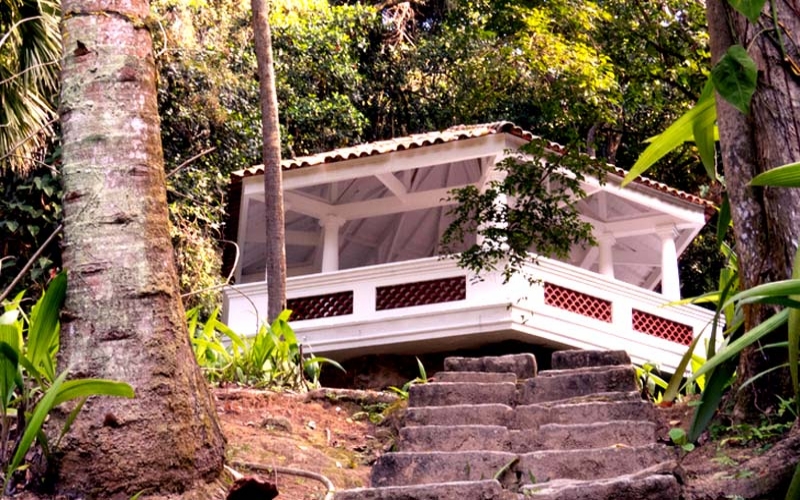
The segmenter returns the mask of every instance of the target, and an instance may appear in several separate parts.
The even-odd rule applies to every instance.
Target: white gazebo
[[[495,164],[535,136],[509,122],[458,127],[342,149],[283,162],[289,307],[294,311],[292,324],[300,339],[316,353],[340,359],[358,355],[382,353],[417,353],[476,347],[491,342],[513,339],[555,348],[626,349],[635,362],[657,361],[666,370],[674,369],[694,336],[700,335],[714,316],[710,311],[690,305],[664,307],[665,303],[679,298],[678,257],[705,224],[710,202],[643,177],[624,188],[619,187],[625,172],[616,168],[603,183],[588,178],[583,185],[588,196],[577,204],[584,219],[592,223],[598,246],[586,248],[576,246],[566,262],[541,258],[526,271],[537,279],[535,286],[519,276],[504,284],[498,272],[476,280],[453,260],[439,258],[440,237],[449,223],[447,195],[451,189],[470,184],[482,187],[495,175]],[[252,335],[265,317],[266,305],[263,167],[257,166],[232,174],[230,231],[242,250],[234,285],[224,291],[225,320],[235,331]],[[553,152],[562,152],[561,146],[550,144]]]

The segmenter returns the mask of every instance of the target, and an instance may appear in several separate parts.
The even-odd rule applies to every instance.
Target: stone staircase
[[[552,354],[552,370],[537,373],[535,356],[528,354],[478,358],[446,358],[445,371],[435,375],[433,383],[411,386],[405,426],[401,429],[397,451],[380,456],[372,470],[371,487],[337,492],[335,500],[627,500],[678,500],[681,489],[674,475],[676,451],[656,442],[655,409],[640,397],[633,367],[625,351],[563,351]]]

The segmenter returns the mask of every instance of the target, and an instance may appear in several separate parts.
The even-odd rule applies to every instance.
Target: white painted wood
[[[597,238],[599,255],[598,261],[599,263],[599,273],[610,278],[614,278],[614,253],[613,246],[616,240],[612,234],[608,233],[603,233]]]
[[[349,220],[386,215],[403,213],[418,210],[450,205],[454,204],[446,200],[451,190],[465,187],[465,184],[453,187],[410,193],[405,196],[404,202],[400,203],[395,197],[370,200],[337,205],[327,204],[301,193],[294,191],[288,191],[284,193],[285,198],[292,204],[292,211],[320,219],[329,216],[335,216],[345,220]]]
[[[329,217],[324,218],[320,222],[323,228],[323,247],[321,268],[323,273],[331,272],[339,270],[339,230],[345,221],[337,217]]]
[[[394,174],[388,173],[384,173],[382,174],[377,174],[375,177],[379,179],[395,196],[402,203],[406,194],[408,192],[405,186]]]
[[[691,326],[699,336],[713,318],[713,312],[691,305],[664,307],[664,296],[563,263],[543,258],[528,267],[527,272],[539,279],[612,302],[613,323],[606,323],[545,304],[542,285],[532,286],[519,275],[504,285],[500,273],[487,274],[484,280],[477,282],[467,278],[467,300],[382,311],[375,311],[375,290],[381,286],[466,275],[453,261],[431,258],[290,278],[287,283],[287,294],[291,298],[352,290],[354,297],[353,315],[293,322],[293,326],[299,338],[311,346],[316,354],[332,355],[342,359],[357,354],[381,352],[420,352],[478,345],[490,340],[514,339],[558,347],[626,349],[637,362],[656,361],[667,371],[674,370],[685,350],[685,346],[631,330],[631,312],[633,308]],[[259,319],[264,317],[266,287],[265,282],[232,286],[224,291],[225,319],[232,328],[242,334],[254,335]]]
[[[661,240],[662,245],[661,249],[662,273],[661,279],[662,287],[662,295],[671,300],[680,300],[680,285],[678,263],[676,244],[675,243],[676,231],[674,226],[659,226],[656,231]]]

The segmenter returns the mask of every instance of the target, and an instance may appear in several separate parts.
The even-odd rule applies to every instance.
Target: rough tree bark
[[[266,225],[266,275],[268,290],[268,321],[274,320],[286,306],[286,294],[285,290],[286,276],[285,236],[280,140],[278,116],[278,105],[275,84],[270,25],[269,25],[267,0],[252,0],[253,22],[260,89],[260,103],[262,114],[262,128]]]
[[[780,188],[752,188],[747,185],[755,175],[775,167],[800,160],[800,82],[768,33],[762,31],[762,26],[755,26],[723,0],[707,0],[707,11],[712,59],[715,64],[730,46],[736,43],[748,48],[759,69],[757,90],[751,104],[751,115],[745,116],[717,95],[717,117],[725,178],[734,222],[736,247],[739,258],[742,286],[748,288],[762,283],[789,278],[800,231],[800,190]],[[755,410],[763,410],[775,404],[774,393],[786,393],[789,387],[786,373],[774,372],[739,392],[736,407],[738,416],[745,418]],[[737,377],[743,381],[764,370],[785,361],[785,350],[771,349],[760,352],[754,347],[742,353]],[[786,38],[800,33],[800,14],[791,1],[775,0],[779,24],[782,28],[780,36]],[[747,313],[745,327],[750,329],[772,312],[765,308],[751,308]],[[796,43],[786,42],[787,55],[795,61],[799,61]],[[768,1],[762,17],[765,25],[772,26]]]
[[[64,228],[63,262],[69,273],[68,296],[62,318],[62,341],[59,365],[76,377],[100,377],[127,381],[136,391],[135,401],[99,397],[88,402],[62,447],[57,490],[70,498],[126,498],[144,489],[148,494],[185,491],[200,479],[212,479],[220,473],[224,458],[224,442],[208,388],[193,358],[180,299],[168,226],[164,173],[156,95],[156,72],[148,23],[149,7],[147,0],[63,0],[62,32],[64,50],[60,112],[63,136]]]

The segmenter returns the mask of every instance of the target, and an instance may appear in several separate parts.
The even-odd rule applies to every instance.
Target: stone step
[[[634,391],[617,391],[592,393],[579,396],[574,396],[566,398],[540,402],[535,404],[543,406],[547,406],[551,407],[566,404],[575,404],[597,402],[609,402],[632,401],[642,401],[642,397],[641,393],[638,389]]]
[[[431,425],[429,426],[409,426],[401,429],[398,447],[400,451],[445,451],[449,452],[464,451],[511,451],[512,446],[508,429],[504,426],[490,425]]]
[[[385,454],[379,457],[373,466],[370,481],[371,487],[402,486],[452,482],[459,481],[482,481],[493,478],[500,471],[517,458],[516,454],[495,451],[439,452],[394,452]]]
[[[492,356],[472,358],[462,357],[449,357],[444,360],[444,371],[491,372],[507,372],[514,373],[518,379],[523,379],[535,377],[537,372],[537,367],[536,360],[533,354],[527,353],[517,354],[499,356]]]
[[[630,365],[632,360],[624,350],[608,351],[576,350],[555,351],[551,357],[551,368],[555,370],[570,369],[598,366],[619,365]]]
[[[603,372],[615,367],[629,367],[632,365],[614,365],[610,366],[594,366],[566,369],[560,369],[556,370],[552,369],[539,372],[538,377],[550,377],[566,375],[572,375],[582,373],[599,372]]]
[[[510,382],[496,383],[443,382],[442,382],[419,384],[410,387],[408,403],[409,407],[462,405],[467,404],[499,404],[512,405],[516,398],[517,389],[516,384]]]
[[[516,383],[517,379],[516,374],[509,372],[484,372],[460,371],[452,372],[447,371],[436,373],[434,377],[435,382],[460,382],[491,383],[496,383],[507,382]]]
[[[482,481],[468,481],[406,486],[399,486],[380,488],[363,488],[339,491],[334,496],[334,500],[516,500],[518,495],[503,489],[499,482],[494,480],[484,480]]]
[[[510,431],[508,438],[512,448],[506,450],[518,453],[525,453],[540,450],[560,450],[602,448],[621,445],[631,447],[643,446],[655,443],[656,439],[656,426],[653,422],[621,420],[622,421],[600,422],[585,424],[546,424],[536,429],[530,429]]]
[[[670,472],[676,468],[675,462],[667,462],[632,474],[605,479],[583,481],[577,480],[559,479],[543,483],[524,485],[521,489],[522,498],[530,498],[540,500],[679,500],[681,493],[681,488],[675,476]]]
[[[514,429],[534,429],[546,424],[582,424],[618,420],[656,421],[656,411],[652,404],[641,399],[638,393],[610,393],[603,397],[599,395],[574,399],[513,407],[502,404],[491,404],[409,407],[405,415],[405,425],[412,426],[439,425],[499,425]]]
[[[537,451],[519,455],[519,461],[515,466],[515,472],[526,482],[538,483],[554,479],[567,479],[586,480],[603,479],[633,473],[658,464],[675,460],[675,450],[658,444],[637,447],[619,446],[591,449]]]
[[[413,426],[434,425],[500,425],[507,426],[509,422],[515,421],[514,417],[515,411],[510,406],[503,404],[480,404],[474,405],[428,406],[410,407],[406,410],[405,419],[405,425]]]
[[[634,370],[632,366],[612,366],[601,370],[569,372],[545,377],[538,377],[522,381],[519,385],[519,393],[516,401],[518,405],[532,404],[550,401],[567,399],[604,392],[632,392],[638,388]]]
[[[638,393],[634,393],[636,399],[630,400],[604,401],[593,401],[572,403],[523,405],[515,408],[506,418],[505,425],[511,429],[535,429],[546,424],[584,424],[620,420],[655,421],[656,417],[655,409],[651,403],[640,399]]]
[[[525,453],[542,450],[556,450],[601,448],[620,445],[632,447],[656,443],[656,425],[651,422],[622,420],[624,421],[600,422],[585,424],[546,424],[536,429],[529,429],[509,431],[506,427],[494,425],[445,425],[409,426],[401,429],[398,447],[400,451],[416,452],[423,451],[443,451],[447,452],[468,451],[503,451],[517,453]]]

